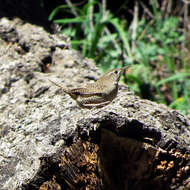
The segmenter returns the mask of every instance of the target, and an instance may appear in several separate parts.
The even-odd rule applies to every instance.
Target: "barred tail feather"
[[[49,79],[48,79],[51,83],[59,87],[66,93],[68,93],[68,90],[64,88],[64,87],[57,83]]]

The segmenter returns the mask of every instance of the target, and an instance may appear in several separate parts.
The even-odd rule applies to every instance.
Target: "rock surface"
[[[125,86],[121,87],[117,98],[108,106],[95,110],[88,110],[80,109],[68,95],[63,94],[60,89],[48,82],[48,78],[58,82],[67,87],[78,87],[88,82],[94,82],[100,75],[92,60],[85,59],[77,52],[70,49],[67,38],[61,35],[50,35],[40,27],[23,22],[17,19],[10,20],[3,18],[0,22],[0,138],[0,190],[19,189],[138,189],[175,189],[190,188],[190,120],[179,112],[147,100],[143,100],[136,96]]]
[[[14,189],[22,184],[26,180],[31,179],[36,173],[40,165],[40,157],[45,153],[51,154],[55,152],[57,148],[64,143],[63,136],[67,137],[73,133],[75,126],[73,121],[76,121],[76,116],[82,111],[76,108],[75,105],[68,96],[62,94],[60,90],[51,84],[47,79],[50,79],[61,82],[66,86],[80,85],[90,77],[92,81],[98,77],[97,67],[95,68],[94,63],[84,59],[75,50],[63,49],[59,48],[64,47],[69,44],[63,40],[65,40],[64,36],[57,36],[51,35],[46,32],[40,27],[25,23],[18,19],[12,21],[4,18],[0,20],[0,100],[0,124],[1,128],[0,133],[1,140],[0,151],[0,182],[2,189]],[[51,70],[48,66],[53,65]]]

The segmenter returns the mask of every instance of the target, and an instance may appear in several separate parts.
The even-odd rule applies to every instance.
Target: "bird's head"
[[[113,82],[118,83],[122,74],[124,71],[124,70],[128,68],[128,66],[118,69],[113,69],[104,74],[100,79],[103,80],[101,79],[105,80],[109,80]]]

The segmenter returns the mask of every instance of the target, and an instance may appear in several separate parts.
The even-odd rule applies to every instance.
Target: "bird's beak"
[[[126,66],[122,68],[121,69],[122,75],[126,70],[127,69],[131,66]]]

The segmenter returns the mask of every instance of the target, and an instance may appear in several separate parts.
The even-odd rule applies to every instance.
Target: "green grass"
[[[152,2],[152,13],[154,17],[147,19],[146,17],[138,18],[138,12],[134,12],[134,18],[131,24],[127,23],[126,19],[117,18],[112,13],[107,10],[104,10],[102,5],[97,1],[89,1],[84,6],[80,5],[80,8],[75,5],[70,6],[65,4],[60,6],[53,10],[49,17],[49,19],[62,26],[62,32],[71,38],[72,47],[81,51],[83,56],[95,59],[99,68],[103,72],[113,68],[118,68],[127,65],[131,65],[128,74],[125,79],[132,90],[142,97],[166,104],[172,108],[180,110],[184,113],[190,113],[190,69],[180,48],[185,39],[185,37],[179,29],[179,19],[173,16],[169,16],[166,18],[162,18],[162,11]],[[56,19],[56,15],[59,13],[60,18],[63,12],[63,18]],[[66,12],[71,17],[64,18]]]
[[[78,15],[70,18],[56,19],[55,18],[54,23],[60,24],[63,28],[62,32],[67,35],[71,38],[71,43],[75,49],[78,49],[82,51],[83,56],[88,57],[95,58],[102,71],[104,72],[109,69],[116,67],[121,67],[130,62],[128,61],[119,65],[117,59],[118,61],[118,56],[122,55],[123,48],[131,63],[133,60],[129,42],[127,31],[122,26],[119,19],[114,17],[109,11],[103,11],[101,5],[95,0],[92,4],[90,1],[81,8],[73,7]],[[52,11],[49,17],[49,20],[53,20],[57,13],[61,11],[70,11],[71,15],[73,13],[70,9],[68,5],[61,5]],[[90,12],[91,7],[95,7],[99,10],[90,14]],[[110,26],[115,32],[109,31]],[[124,46],[121,48],[121,44]],[[106,34],[105,29],[107,32]]]

